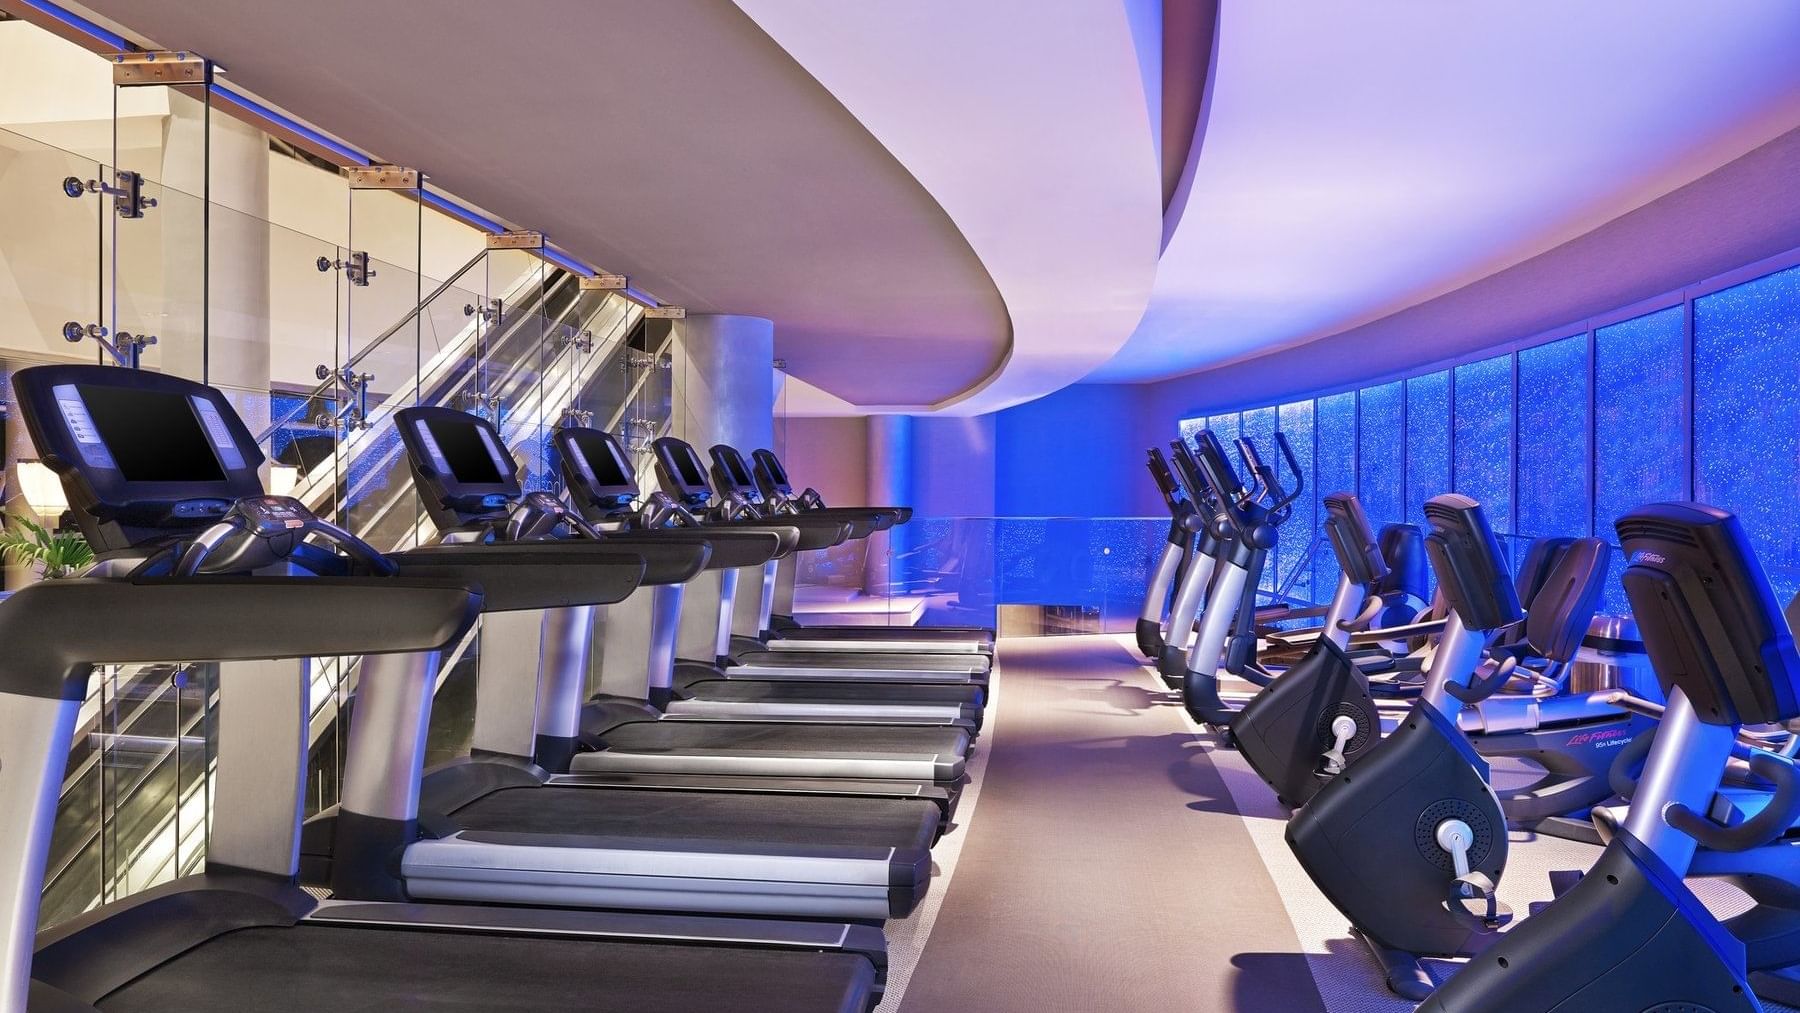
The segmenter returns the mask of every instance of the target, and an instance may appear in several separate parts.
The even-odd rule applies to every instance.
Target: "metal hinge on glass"
[[[350,284],[360,287],[367,287],[371,279],[379,273],[369,268],[370,256],[366,251],[349,251],[344,259],[336,260],[323,256],[318,257],[314,264],[321,273],[336,269],[343,270]]]
[[[119,217],[127,219],[142,219],[146,209],[157,207],[157,199],[143,196],[143,177],[137,172],[119,169],[114,175],[114,180],[111,184],[98,179],[83,180],[76,176],[68,176],[62,182],[62,190],[69,198],[78,198],[90,194],[112,195],[114,208]]]
[[[108,329],[97,323],[85,325],[70,320],[62,327],[62,335],[69,343],[78,343],[87,339],[92,339],[111,355],[117,364],[129,368],[139,368],[144,347],[159,343],[155,335],[136,335],[122,331],[115,337],[109,337]]]

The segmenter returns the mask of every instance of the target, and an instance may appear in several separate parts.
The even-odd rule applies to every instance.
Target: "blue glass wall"
[[[1293,450],[1305,486],[1286,525],[1287,537],[1278,543],[1275,566],[1277,590],[1300,600],[1312,600],[1312,558],[1310,533],[1318,530],[1319,492],[1311,486],[1316,482],[1314,401],[1302,401],[1279,406],[1278,428]],[[1284,460],[1280,465],[1283,483],[1290,487],[1294,481]]]
[[[1405,489],[1406,520],[1424,527],[1423,504],[1430,498],[1451,491],[1450,442],[1450,382],[1448,372],[1439,371],[1406,380]]]
[[[1615,541],[1614,519],[1645,502],[1694,498],[1738,513],[1783,601],[1800,591],[1800,269],[1797,265],[1754,278],[1670,295],[1666,306],[1439,371],[1305,401],[1183,421],[1183,432],[1216,423],[1227,442],[1242,430],[1272,455],[1274,427],[1286,433],[1300,456],[1310,492],[1283,532],[1274,567],[1278,587],[1297,599],[1327,598],[1339,577],[1334,558],[1318,535],[1322,516],[1316,500],[1331,491],[1355,490],[1374,524],[1421,520],[1421,506],[1428,497],[1453,489],[1481,501],[1517,560],[1533,537],[1592,534]],[[1616,578],[1624,562],[1615,556],[1604,609],[1623,612],[1628,605]]]
[[[1695,498],[1731,507],[1760,548],[1760,558],[1783,603],[1800,587],[1800,354],[1800,268],[1795,268],[1694,300],[1693,316],[1694,409],[1693,428]]]
[[[1348,392],[1320,398],[1315,402],[1315,474],[1312,480],[1312,499],[1316,500],[1335,492],[1355,492],[1357,484],[1357,393]],[[1313,571],[1312,585],[1315,591],[1315,600],[1328,596],[1336,584],[1340,572],[1328,543],[1314,538]],[[1315,531],[1323,516],[1315,513]]]
[[[1403,520],[1406,515],[1405,503],[1404,388],[1401,382],[1366,388],[1358,393],[1358,467],[1356,491],[1372,523],[1378,528],[1384,524]]]
[[[1491,522],[1501,531],[1512,531],[1514,445],[1513,416],[1514,393],[1512,356],[1500,356],[1461,366],[1454,371],[1453,471],[1451,489],[1487,505]]]
[[[1589,438],[1591,418],[1589,403],[1590,362],[1588,334],[1584,333],[1519,351],[1517,358],[1517,481],[1514,531],[1528,538],[1591,530]]]
[[[1615,540],[1614,521],[1625,512],[1644,503],[1685,498],[1688,483],[1683,306],[1675,306],[1594,331],[1594,513],[1591,531],[1603,538]],[[1613,558],[1605,605],[1612,612],[1627,608],[1623,588],[1617,579],[1625,567],[1623,558]]]

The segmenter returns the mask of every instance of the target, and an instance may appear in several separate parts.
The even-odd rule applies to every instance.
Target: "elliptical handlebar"
[[[1207,485],[1218,500],[1217,507],[1228,515],[1233,526],[1241,532],[1251,526],[1252,521],[1247,515],[1248,502],[1239,499],[1238,494],[1242,487],[1216,435],[1209,430],[1203,430],[1196,438],[1198,453],[1196,462]]]
[[[1275,439],[1284,459],[1295,478],[1295,485],[1289,493],[1277,502],[1275,510],[1283,510],[1291,506],[1305,490],[1304,472],[1299,466],[1292,448],[1284,433],[1276,431]]]
[[[1247,437],[1239,436],[1235,443],[1246,466],[1256,478],[1256,484],[1250,494],[1252,499],[1272,498],[1267,510],[1277,522],[1286,519],[1293,506],[1305,489],[1305,477],[1289,441],[1284,433],[1276,431],[1273,437],[1295,481],[1294,487],[1289,491],[1280,484],[1279,465],[1272,467],[1265,462],[1252,442]]]

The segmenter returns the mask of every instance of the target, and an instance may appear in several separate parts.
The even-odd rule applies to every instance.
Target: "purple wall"
[[[1157,439],[1139,434],[1144,402],[1144,386],[1082,384],[996,414],[996,505],[1001,516],[1161,516],[1166,510],[1144,465],[1144,449]]]
[[[912,476],[915,511],[922,516],[953,517],[982,517],[996,515],[995,480],[996,446],[994,415],[971,417],[915,417],[912,433],[913,455]]]

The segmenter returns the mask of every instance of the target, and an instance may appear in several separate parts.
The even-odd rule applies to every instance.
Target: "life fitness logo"
[[[1620,728],[1598,730],[1579,734],[1567,739],[1566,746],[1591,745],[1601,749],[1619,746],[1629,741],[1631,736],[1628,730]]]

